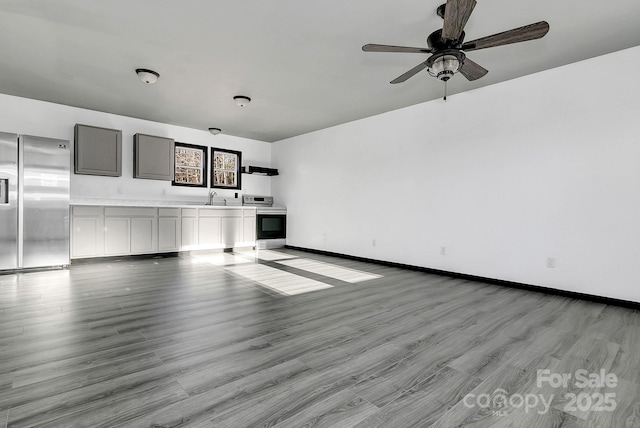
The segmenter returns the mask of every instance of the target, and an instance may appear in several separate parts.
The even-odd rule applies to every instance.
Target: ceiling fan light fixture
[[[250,102],[251,100],[252,99],[246,96],[234,96],[233,98],[237,106],[238,105],[240,107],[244,107],[248,105]]]
[[[144,69],[140,68],[135,70],[137,74],[141,81],[148,84],[155,84],[160,76],[159,73],[149,69]]]
[[[429,74],[445,82],[449,80],[453,75],[459,71],[465,59],[465,55],[459,51],[452,50],[450,51],[445,51],[441,53],[434,54],[428,61],[428,70]]]
[[[221,129],[219,128],[208,128],[209,132],[214,135],[217,135],[221,133]]]

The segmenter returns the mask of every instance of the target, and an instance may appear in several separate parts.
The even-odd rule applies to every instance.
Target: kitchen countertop
[[[228,209],[236,209],[240,208],[255,209],[256,207],[237,205],[206,205],[205,203],[194,201],[164,201],[142,200],[99,199],[73,199],[69,202],[71,206],[107,206],[130,207],[143,207],[166,208],[205,208]]]

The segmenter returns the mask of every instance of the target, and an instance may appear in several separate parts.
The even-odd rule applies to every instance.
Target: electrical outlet
[[[446,255],[446,248],[445,246],[441,246],[440,249],[440,254],[442,255]]]
[[[166,189],[162,188],[164,189],[161,189],[161,196],[166,196]]]
[[[376,247],[376,239],[373,239],[372,242],[372,247]]]
[[[548,257],[546,263],[546,267],[549,268],[555,268],[556,266],[556,259],[553,257]]]
[[[122,188],[121,186],[117,186],[116,190],[117,194],[122,194]]]
[[[327,239],[327,234],[322,234],[322,241],[326,241]]]

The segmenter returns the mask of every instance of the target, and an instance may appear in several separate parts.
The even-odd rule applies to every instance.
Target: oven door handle
[[[258,209],[256,213],[258,215],[287,215],[287,211],[285,210],[272,210],[274,209],[266,210],[262,210]]]

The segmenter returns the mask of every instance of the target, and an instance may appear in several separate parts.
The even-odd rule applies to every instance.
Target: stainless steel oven
[[[256,231],[258,240],[267,239],[286,239],[286,209],[273,207],[275,208],[257,208],[257,229]]]
[[[256,236],[257,240],[256,247],[260,249],[284,247],[286,242],[287,212],[286,207],[273,207],[273,197],[266,196],[243,195],[243,205],[248,206],[257,206],[256,217]]]

